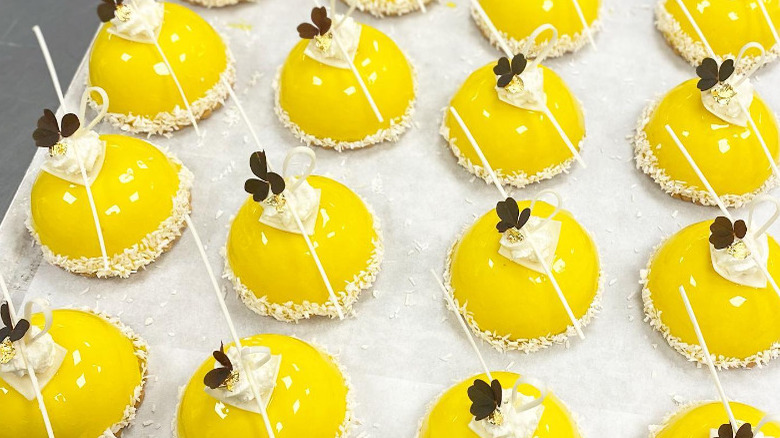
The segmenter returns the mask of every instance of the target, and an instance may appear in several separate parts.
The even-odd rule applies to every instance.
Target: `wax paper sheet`
[[[357,316],[341,322],[317,318],[292,325],[254,314],[241,303],[227,280],[221,280],[227,303],[242,337],[263,332],[290,334],[318,343],[339,356],[354,385],[360,434],[375,437],[412,437],[428,405],[447,387],[482,370],[452,314],[448,310],[428,270],[442,272],[447,251],[464,227],[493,207],[499,197],[495,188],[475,179],[458,165],[438,133],[443,108],[470,72],[500,56],[474,26],[465,0],[432,4],[427,13],[379,20],[357,12],[354,16],[390,35],[414,63],[420,76],[415,126],[396,143],[341,153],[317,148],[317,172],[344,182],[371,204],[383,223],[386,255],[378,281],[356,306]],[[586,338],[530,355],[518,353],[502,354],[481,343],[481,350],[492,369],[509,369],[544,380],[574,413],[587,437],[645,437],[649,427],[683,402],[717,397],[708,373],[677,354],[643,320],[639,275],[655,246],[685,225],[717,215],[717,210],[672,199],[634,166],[630,137],[644,105],[695,74],[693,69],[673,52],[653,26],[653,0],[607,0],[602,10],[603,30],[596,37],[597,50],[587,46],[579,53],[548,61],[581,100],[586,111],[588,135],[582,154],[589,167],[574,166],[570,173],[515,192],[516,198],[530,198],[543,189],[555,189],[563,195],[565,207],[592,233],[599,248],[605,276],[604,310],[585,331]],[[55,307],[89,306],[118,316],[150,342],[150,380],[137,419],[122,437],[169,437],[179,389],[219,342],[230,337],[189,231],[154,265],[127,280],[97,280],[74,276],[46,263],[24,227],[31,186],[42,160],[42,153],[35,158],[0,229],[0,268],[9,281],[17,306],[27,297],[47,297]],[[276,71],[298,39],[295,26],[309,18],[309,0],[262,0],[223,9],[194,8],[227,37],[238,64],[237,91],[276,167],[297,141],[274,116],[272,82]],[[255,148],[233,102],[229,102],[200,125],[205,137],[199,139],[191,128],[151,141],[176,153],[196,176],[193,194],[193,216],[215,271],[222,272],[221,252],[230,220],[245,198],[243,182],[249,175],[247,157]],[[724,387],[731,397],[770,411],[780,412],[780,365],[773,363],[762,369],[721,372]],[[773,109],[780,109],[780,69],[776,63],[758,72],[755,87]],[[82,93],[86,68],[83,64],[66,93],[72,109]],[[34,147],[32,141],[7,147]],[[98,128],[103,132],[114,131],[105,123]]]

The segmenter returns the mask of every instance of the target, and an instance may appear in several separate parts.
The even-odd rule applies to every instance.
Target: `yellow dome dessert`
[[[265,202],[257,202],[250,196],[239,210],[231,225],[225,250],[225,273],[246,305],[258,314],[272,316],[279,320],[294,321],[316,315],[336,317],[337,311],[304,239],[295,227],[287,230],[262,222],[265,208],[276,208]],[[312,208],[311,225],[309,236],[338,299],[339,305],[348,313],[358,298],[361,291],[371,286],[378,272],[383,250],[379,221],[359,196],[337,181],[321,176],[309,176],[306,180],[312,193],[320,192],[319,205]],[[295,192],[297,204],[302,204],[299,192]]]
[[[156,39],[172,68],[189,103],[196,120],[208,117],[212,111],[221,106],[228,94],[226,82],[232,84],[235,76],[234,62],[229,50],[218,33],[204,19],[189,9],[171,2],[157,3],[151,0],[133,0],[138,8],[129,12],[129,21],[122,21],[118,16],[102,26],[90,51],[88,85],[102,87],[110,98],[108,120],[113,124],[131,132],[160,133],[172,131],[191,124],[190,117],[175,81],[153,41],[143,41],[149,28],[143,24],[143,20],[150,22],[158,19],[158,35]],[[100,103],[100,96],[94,96],[96,102]],[[125,3],[119,8],[129,8]]]
[[[578,50],[588,42],[588,37],[583,28],[583,23],[572,0],[477,0],[485,13],[514,53],[523,52],[528,38],[540,25],[549,24],[558,29],[560,36],[549,55],[554,57]],[[599,17],[600,0],[578,0],[585,20],[588,24],[591,33],[595,33],[600,28]],[[498,41],[491,32],[488,25],[476,8],[472,7],[472,15],[478,27],[496,48],[500,48]],[[543,44],[535,44],[526,54],[530,57],[536,56],[542,48]]]
[[[329,17],[325,17],[327,32],[316,36],[320,40],[304,38],[296,44],[280,69],[274,84],[276,92],[276,113],[283,124],[305,143],[341,150],[359,148],[386,141],[395,141],[411,124],[415,100],[415,76],[413,68],[402,52],[390,38],[371,26],[357,23],[347,16],[334,39]],[[374,101],[382,119],[378,118],[357,79],[341,54],[337,40],[353,52],[352,61]]]
[[[748,52],[739,68],[749,69],[757,62],[766,63],[780,55],[780,47],[775,40],[770,27],[757,3],[738,0],[710,0],[706,2],[695,0],[683,0],[684,4],[703,33],[715,53],[721,58],[736,57],[743,46],[750,42],[757,42],[767,49],[772,48],[762,60],[757,57],[758,52]],[[711,55],[706,49],[690,21],[675,0],[658,0],[656,8],[656,24],[674,50],[692,65],[697,65],[705,58]],[[762,0],[775,26],[780,25],[780,3],[776,0]]]
[[[473,431],[469,426],[475,417],[469,412],[471,403],[467,391],[475,379],[487,380],[486,376],[482,374],[465,380],[452,387],[445,392],[433,403],[422,422],[416,438],[479,438],[478,434]],[[538,438],[582,438],[579,428],[566,407],[560,400],[551,393],[547,393],[542,403],[543,410],[536,429],[531,436]],[[520,376],[516,373],[506,372],[493,372],[493,378],[498,380],[503,388],[512,388]],[[520,394],[532,397],[540,397],[540,389],[528,384],[524,384],[518,388]]]
[[[472,73],[454,96],[450,103],[458,112],[501,182],[518,187],[550,178],[568,169],[574,159],[572,153],[550,120],[543,112],[518,107],[501,99],[497,90],[493,64],[488,64]],[[540,65],[543,81],[543,90],[547,100],[547,105],[574,146],[579,150],[585,137],[585,121],[581,105],[560,77],[550,69]],[[449,110],[445,115],[440,131],[461,165],[487,182],[492,182],[478,155]]]
[[[30,199],[30,214],[27,226],[34,238],[42,247],[46,260],[71,272],[89,276],[108,277],[116,276],[125,277],[154,261],[181,235],[185,216],[190,210],[190,192],[193,176],[175,157],[160,150],[145,141],[124,135],[103,135],[98,137],[105,145],[104,162],[91,187],[110,265],[105,269],[94,220],[85,187],[42,170],[33,184]]]
[[[532,352],[556,343],[563,343],[574,331],[571,321],[549,278],[540,269],[526,263],[521,264],[503,254],[505,236],[496,232],[497,212],[491,211],[477,220],[451,248],[445,277],[450,291],[460,311],[475,333],[498,349]],[[558,240],[551,239],[549,247],[539,246],[539,250],[548,255],[548,264],[569,304],[573,314],[582,326],[587,325],[600,307],[600,263],[596,246],[586,230],[566,210],[559,210],[552,217],[551,226],[560,226]],[[529,232],[544,232],[540,218],[548,218],[555,210],[552,205],[538,200],[527,225],[536,227]],[[517,202],[520,210],[532,207],[530,201]],[[534,318],[522,317],[526,313]]]
[[[71,310],[54,310],[51,328],[48,332],[54,342],[66,351],[59,369],[41,390],[55,437],[98,437],[108,430],[118,435],[133,419],[142,399],[147,369],[147,346],[140,338],[116,319],[87,311]],[[10,385],[4,378],[5,373],[0,373],[0,409],[3,413],[3,426],[0,430],[0,438],[46,438],[47,434],[36,397],[28,399]],[[43,328],[45,320],[41,314],[34,314],[31,319],[32,327]]]
[[[734,282],[716,271],[710,241],[712,221],[703,221],[686,227],[663,243],[655,252],[642,276],[645,312],[651,325],[662,333],[672,347],[689,359],[704,363],[703,354],[678,290],[679,286],[684,286],[715,364],[723,368],[761,365],[780,355],[780,321],[776,316],[780,310],[780,298],[769,284],[763,287],[751,286]],[[780,279],[780,248],[774,238],[767,236],[768,270],[774,278]]]
[[[677,86],[659,101],[648,105],[640,119],[634,141],[637,166],[650,176],[668,193],[675,197],[705,205],[716,205],[714,201],[665,128],[667,124],[673,129],[716,192],[727,206],[739,207],[776,183],[770,163],[750,125],[742,126],[725,121],[706,109],[702,102],[702,93],[697,87],[697,80],[691,79]],[[755,92],[749,111],[776,162],[780,156],[780,145],[777,121],[771,110]]]
[[[709,438],[713,430],[717,431],[723,424],[728,424],[729,420],[724,407],[720,401],[710,401],[692,403],[683,407],[665,419],[662,425],[657,428],[650,434],[650,438]],[[740,427],[745,423],[749,423],[754,431],[767,414],[751,406],[736,402],[730,402],[730,406]],[[766,437],[780,437],[780,424],[774,421],[769,421],[761,427],[760,432]]]
[[[280,356],[276,376],[267,381],[257,383],[272,390],[266,409],[277,438],[330,438],[346,436],[353,422],[352,396],[347,377],[332,356],[300,340],[282,335],[264,334],[242,339],[242,346],[246,348],[266,347],[274,357]],[[174,437],[183,438],[200,438],[266,436],[261,414],[238,408],[219,400],[205,391],[204,378],[215,366],[215,359],[208,359],[197,370],[181,394],[176,415]]]
[[[434,0],[355,0],[357,7],[360,11],[367,12],[377,17],[392,16],[397,16],[421,10],[420,4],[428,5]],[[344,3],[351,4],[351,0],[342,0]]]

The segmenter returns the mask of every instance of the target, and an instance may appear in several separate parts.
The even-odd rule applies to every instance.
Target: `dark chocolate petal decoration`
[[[261,202],[265,200],[268,196],[270,187],[268,183],[257,179],[247,179],[244,186],[246,192],[253,195],[253,200],[256,202]]]
[[[108,22],[115,17],[115,12],[116,8],[113,2],[109,2],[104,0],[104,3],[99,4],[97,7],[97,14],[102,23]]]
[[[0,307],[0,318],[5,326],[10,328],[11,326],[12,328],[12,323],[10,315],[10,310],[7,302],[4,302]]]
[[[736,236],[735,235],[734,227],[730,220],[723,216],[718,216],[710,226],[711,234],[708,241],[718,250],[728,248],[734,241]]]
[[[495,379],[489,386],[487,382],[477,378],[467,391],[467,394],[472,403],[470,409],[470,413],[474,416],[476,421],[480,421],[490,416],[500,405],[493,388],[497,384],[500,389],[500,383]]]
[[[499,77],[497,81],[497,85],[499,88],[503,88],[507,86],[510,83],[514,76],[510,73],[511,74],[506,74]]]
[[[504,75],[509,74],[512,72],[508,58],[503,57],[498,60],[497,64],[493,67],[493,71],[495,75]]]
[[[31,324],[25,319],[20,319],[17,323],[11,330],[9,335],[9,339],[13,342],[15,342],[23,338],[29,329]]]
[[[259,178],[264,179],[267,177],[268,170],[267,169],[267,160],[266,155],[264,151],[255,151],[250,157],[250,168],[253,173]]]
[[[75,133],[79,129],[80,125],[80,121],[76,115],[72,113],[69,113],[63,116],[61,133],[63,137],[69,137]]]
[[[525,69],[527,65],[527,60],[523,54],[518,54],[513,57],[511,65],[511,70],[514,75],[520,75]]]
[[[752,429],[752,427],[750,423],[744,423],[738,430],[735,436],[735,438],[753,438],[754,436]]]
[[[745,237],[747,233],[747,226],[744,220],[737,220],[734,224],[734,234],[735,234],[737,238],[741,239]]]
[[[275,173],[269,172],[268,175],[268,181],[270,185],[271,191],[276,195],[281,194],[284,190],[286,185],[284,179],[279,175]]]
[[[224,351],[224,344],[221,342],[220,349],[213,352],[213,357],[222,365],[232,371],[233,366],[230,360]]]
[[[312,39],[320,33],[317,27],[309,23],[301,23],[297,28],[298,33],[300,38],[305,39]]]
[[[216,389],[223,385],[224,383],[229,377],[231,373],[231,370],[224,368],[217,368],[209,371],[204,377],[203,381],[206,386],[212,389]]]
[[[49,109],[43,109],[43,116],[38,120],[37,127],[43,129],[56,132],[59,132],[59,127],[58,122],[55,115],[53,111]]]
[[[724,81],[728,79],[734,73],[735,69],[735,61],[732,59],[728,59],[722,63],[719,70],[718,77],[719,81]]]
[[[0,342],[4,341],[10,334],[11,330],[7,327],[2,327],[4,328],[0,328]]]
[[[60,137],[59,132],[50,131],[42,128],[37,128],[33,133],[32,138],[34,139],[36,146],[41,147],[49,148],[55,145],[59,141]]]

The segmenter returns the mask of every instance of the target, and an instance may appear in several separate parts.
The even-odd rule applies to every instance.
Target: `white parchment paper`
[[[384,224],[386,257],[373,293],[366,293],[357,305],[358,317],[341,322],[319,319],[289,325],[255,315],[240,302],[227,281],[221,283],[242,337],[262,332],[290,334],[315,341],[336,353],[350,374],[359,404],[360,432],[372,437],[412,437],[429,403],[448,386],[481,370],[452,314],[448,313],[428,269],[442,271],[447,249],[465,226],[494,206],[499,197],[495,188],[471,177],[455,160],[438,134],[441,110],[471,71],[501,56],[484,39],[470,18],[466,0],[430,5],[428,13],[378,20],[357,12],[356,17],[392,36],[417,67],[420,84],[415,125],[399,142],[346,153],[317,149],[317,172],[337,178],[369,201]],[[546,62],[566,80],[586,109],[588,134],[583,153],[589,167],[516,192],[517,198],[529,198],[544,188],[560,190],[566,207],[591,231],[600,249],[605,275],[604,311],[585,332],[587,338],[531,355],[501,354],[482,344],[483,355],[494,370],[507,368],[545,380],[578,418],[587,437],[645,437],[649,425],[658,422],[680,402],[717,397],[707,372],[676,353],[643,320],[639,278],[653,247],[685,225],[715,216],[718,211],[672,199],[634,166],[629,138],[644,104],[694,75],[694,69],[674,54],[653,26],[652,0],[606,0],[602,12],[604,28],[597,36],[598,51],[586,46],[581,52]],[[55,307],[88,306],[117,315],[150,342],[150,381],[136,421],[122,436],[129,438],[169,436],[178,389],[217,345],[230,337],[189,232],[152,267],[126,280],[97,280],[78,277],[42,262],[41,253],[24,228],[31,186],[42,160],[40,153],[33,162],[0,229],[0,268],[10,283],[16,304],[29,297],[47,297]],[[212,10],[193,7],[227,36],[238,63],[237,89],[275,166],[297,142],[273,114],[272,76],[298,38],[295,27],[309,17],[309,0],[261,0],[257,3]],[[205,136],[198,140],[192,128],[152,141],[175,152],[196,175],[192,213],[215,271],[222,272],[221,251],[230,219],[244,200],[243,181],[250,176],[247,159],[254,147],[232,101],[200,124]],[[769,411],[780,412],[780,363],[761,369],[720,373],[729,396]],[[758,72],[755,88],[776,112],[780,107],[780,68],[776,63]],[[82,92],[86,67],[82,64],[67,95],[72,110]],[[34,147],[32,142],[7,147]],[[112,132],[106,123],[99,130]]]

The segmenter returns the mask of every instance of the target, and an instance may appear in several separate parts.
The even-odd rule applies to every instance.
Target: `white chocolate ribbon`
[[[780,416],[773,414],[767,414],[761,419],[757,425],[753,427],[754,438],[770,438],[768,437],[764,437],[764,435],[759,435],[762,428],[766,425],[771,422],[780,423]]]
[[[557,28],[550,24],[543,24],[534,30],[527,40],[524,49],[524,53],[529,53],[533,47],[537,38],[543,33],[549,30],[552,34],[551,38],[548,39],[546,44],[542,48],[537,56],[529,63],[528,68],[534,68],[543,62],[550,54],[558,40],[559,34]]]

